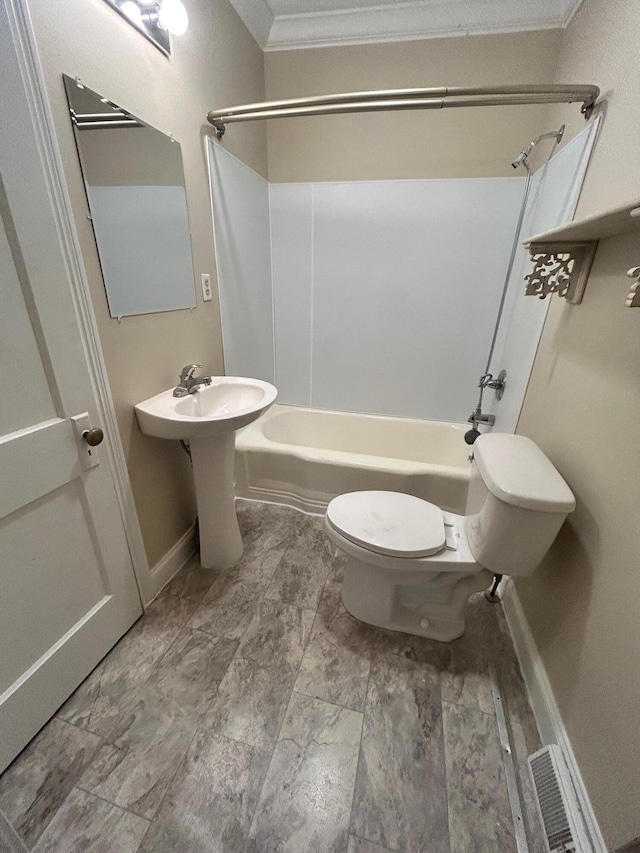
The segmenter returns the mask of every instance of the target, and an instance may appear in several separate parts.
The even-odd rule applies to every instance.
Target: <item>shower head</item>
[[[556,140],[556,144],[560,142],[563,136],[565,128],[564,124],[556,131],[548,132],[540,135],[537,137],[524,149],[520,153],[512,162],[512,168],[517,169],[520,165],[524,165],[528,172],[529,169],[528,160],[529,156],[536,145],[541,141],[548,138],[553,138]]]
[[[524,149],[518,156],[518,157],[514,159],[511,164],[514,169],[516,169],[522,164],[527,162],[528,154]]]

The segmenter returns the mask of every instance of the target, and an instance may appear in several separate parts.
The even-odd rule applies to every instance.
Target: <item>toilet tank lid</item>
[[[497,433],[491,433],[480,436],[474,444],[473,457],[489,491],[505,503],[526,509],[552,513],[571,513],[575,508],[575,498],[566,482],[551,462],[535,443],[526,436]]]

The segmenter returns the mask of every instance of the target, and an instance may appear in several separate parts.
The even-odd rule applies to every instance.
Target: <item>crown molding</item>
[[[342,45],[375,43],[563,28],[571,21],[583,0],[537,0],[524,4],[518,0],[489,0],[480,4],[475,0],[425,0],[316,12],[302,12],[298,14],[274,15],[266,0],[231,0],[236,10],[262,49],[266,51],[274,51]]]
[[[274,20],[274,15],[265,0],[231,0],[231,4],[259,46],[264,51],[267,47],[267,45]]]
[[[582,4],[583,0],[564,0],[567,7],[565,15],[564,25],[562,26],[566,27],[570,24],[578,10]]]

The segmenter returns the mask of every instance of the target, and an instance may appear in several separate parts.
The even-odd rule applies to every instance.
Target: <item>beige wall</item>
[[[226,0],[189,0],[190,28],[184,36],[173,39],[174,53],[169,60],[102,0],[69,0],[53,4],[48,0],[28,0],[50,96],[56,128],[87,270],[111,387],[148,557],[151,567],[172,547],[196,517],[190,463],[178,444],[148,438],[139,433],[132,405],[174,384],[182,364],[200,361],[214,374],[224,370],[217,298],[203,305],[198,292],[198,309],[124,318],[120,324],[109,316],[92,233],[86,218],[86,205],[61,75],[79,76],[89,87],[116,102],[166,134],[173,134],[182,147],[195,272],[214,272],[214,254],[204,140],[209,130],[204,114],[215,105],[264,99],[263,55]],[[256,124],[237,129],[227,143],[232,152],[259,172],[266,175],[265,126]]]
[[[269,179],[275,182],[491,176],[514,176],[510,163],[528,140],[547,129],[544,123],[545,107],[530,106],[379,113],[269,121],[268,127]],[[275,99],[340,92],[395,88],[553,82],[562,31],[551,31],[453,38],[265,53],[266,98]],[[239,125],[230,125],[226,138],[233,138]],[[577,106],[565,109],[578,113]]]
[[[577,510],[570,518],[540,570],[517,587],[596,813],[610,850],[640,835],[640,550],[638,534],[640,498],[640,311],[623,307],[630,283],[625,270],[640,263],[640,235],[603,240],[599,248],[582,305],[573,307],[553,298],[517,431],[533,438],[557,465],[577,495]],[[637,61],[637,46],[640,41],[640,17],[636,0],[585,0],[564,37],[557,80],[599,83],[607,97],[604,123],[586,179],[577,215],[582,216],[640,195],[640,66]]]
[[[603,123],[586,178],[577,216],[588,215],[640,195],[640,72],[638,68],[638,36],[640,32],[640,9],[637,0],[585,0],[566,31],[562,44],[555,83],[590,82],[600,85],[603,107],[596,111],[602,114]],[[584,124],[578,112],[563,113],[557,105],[549,108],[549,124],[567,121],[566,143]]]

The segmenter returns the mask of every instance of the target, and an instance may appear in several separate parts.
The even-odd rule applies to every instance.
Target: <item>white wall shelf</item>
[[[575,305],[581,301],[599,240],[611,237],[640,231],[640,197],[627,203],[533,236],[524,241],[534,262],[534,270],[525,277],[527,284],[525,293],[544,299],[548,294],[557,293]],[[627,273],[635,280],[625,304],[629,307],[640,307],[639,268],[634,268]]]

